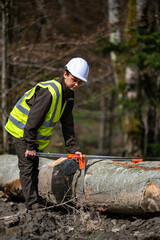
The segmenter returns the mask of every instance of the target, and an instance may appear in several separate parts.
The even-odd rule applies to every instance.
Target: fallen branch
[[[9,221],[14,221],[18,220],[19,216],[22,214],[26,213],[27,211],[27,209],[25,209],[20,211],[16,214],[15,214],[7,216],[0,217],[0,220],[5,220],[6,222]]]

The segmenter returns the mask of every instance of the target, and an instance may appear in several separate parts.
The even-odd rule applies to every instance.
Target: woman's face
[[[83,81],[77,78],[70,74],[68,76],[66,72],[64,72],[64,73],[63,77],[64,75],[64,80],[66,85],[69,89],[74,91],[75,90],[81,85]]]

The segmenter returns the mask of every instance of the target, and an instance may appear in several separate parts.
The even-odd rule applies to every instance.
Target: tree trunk
[[[116,0],[108,0],[108,17],[110,33],[109,34],[110,42],[114,43],[115,44],[119,42],[120,40],[120,34],[119,23],[119,19],[118,6],[119,8],[118,1]],[[118,82],[117,75],[116,66],[115,66],[117,58],[117,54],[116,56],[115,52],[111,52],[111,58],[113,66],[113,73],[116,84]]]
[[[142,20],[142,19],[144,16],[144,10],[146,6],[147,2],[147,0],[136,0],[136,12],[137,12],[136,16],[137,20]]]
[[[106,96],[104,95],[104,91],[103,89],[105,88],[101,89],[101,100],[100,104],[101,112],[100,129],[100,134],[98,143],[99,143],[98,147],[98,151],[99,153],[103,153],[105,148],[106,132],[106,119],[107,105]]]
[[[65,0],[58,0],[59,3],[61,7],[61,30],[64,32],[66,32],[66,29],[67,24],[66,20],[67,22],[66,15],[66,5]]]
[[[48,15],[46,11],[44,0],[36,0],[36,3],[39,9],[39,11],[41,14],[43,21],[39,20],[37,23],[38,26],[39,24],[39,28],[41,32],[42,36],[42,40],[46,41],[47,40],[47,36],[52,33],[50,33],[50,32],[52,28],[52,25],[50,19],[49,20]],[[45,21],[46,23],[46,27],[43,22]]]
[[[122,162],[112,161],[105,159],[107,160],[89,160],[86,164],[86,171],[84,181],[84,200],[83,204],[89,206],[102,207],[108,211],[125,214],[142,215],[160,212],[160,180],[159,176],[160,172],[160,162],[144,162],[136,164],[128,162]],[[65,201],[79,201],[80,195],[80,184],[81,178],[78,164],[74,160],[61,159],[54,161],[42,158],[40,160],[39,185],[39,193],[50,202],[54,204],[61,203]],[[6,192],[16,195],[17,193],[20,194],[20,188],[18,165],[17,157],[13,155],[1,155],[0,158],[1,165],[0,172],[0,188],[5,188]]]
[[[124,121],[125,147],[125,151],[126,155],[133,155],[137,156],[142,155],[143,151],[146,147],[145,145],[144,147],[144,132],[145,132],[144,128],[144,124],[142,120],[142,107],[140,106],[141,102],[141,87],[139,83],[139,70],[137,65],[133,68],[129,66],[127,66],[125,72],[125,95],[126,101],[131,102],[135,102],[136,105],[131,108],[130,106],[129,111],[126,107],[124,110],[125,114]],[[144,8],[145,8],[146,0],[139,1],[133,0],[129,0],[128,13],[126,24],[125,33],[125,38],[127,45],[132,47],[133,48],[136,44],[137,41],[135,37],[135,33],[132,29],[137,27],[137,24],[136,26],[138,20],[142,20]]]
[[[109,32],[109,38],[111,43],[118,44],[120,41],[121,40],[119,23],[119,1],[117,0],[108,0],[108,12]],[[120,95],[118,96],[115,94],[113,92],[110,98],[109,118],[108,128],[107,145],[107,154],[111,154],[112,152],[113,129],[114,123],[114,115],[113,115],[115,108],[117,100],[117,98],[120,98]],[[119,68],[118,59],[118,57],[115,52],[112,51],[110,55],[111,59],[112,77],[112,84],[115,88],[119,86],[119,78],[121,78],[122,68]]]
[[[144,93],[145,93],[148,99],[148,103],[146,108],[144,112],[143,113],[143,120],[145,128],[145,135],[144,154],[142,155],[155,156],[159,156],[160,151],[159,150],[159,126],[159,106],[158,101],[159,101],[156,96],[155,90],[159,88],[159,77],[157,77],[152,73],[143,73],[142,77],[141,82],[143,86]],[[137,3],[137,18],[141,23],[140,27],[148,32],[150,31],[151,33],[160,31],[159,30],[159,21],[158,17],[160,12],[160,2],[156,0],[157,1],[138,0]],[[143,72],[145,68],[144,65],[142,69],[141,67],[141,72]],[[144,80],[145,78],[145,84],[144,82],[143,84]]]
[[[109,106],[109,113],[108,128],[107,143],[107,147],[106,145],[107,151],[107,155],[111,155],[112,153],[112,145],[113,137],[114,121],[114,114],[115,102],[116,98],[115,100],[115,95],[113,92],[110,97]]]
[[[7,86],[7,71],[6,67],[7,65],[6,61],[7,57],[7,47],[6,30],[6,7],[7,3],[2,1],[1,3],[2,5],[2,73],[1,90],[2,94],[1,95],[1,99],[2,117],[2,121],[3,141],[3,146],[2,151],[4,152],[6,151],[7,141],[7,132],[6,132],[4,127],[6,123],[7,119],[7,100],[6,96]]]

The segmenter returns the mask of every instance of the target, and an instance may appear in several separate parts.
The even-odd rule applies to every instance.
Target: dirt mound
[[[56,240],[79,239],[118,239],[137,239],[154,240],[160,239],[160,232],[159,228],[160,224],[160,216],[154,216],[146,218],[129,216],[113,214],[93,209],[84,209],[83,211],[72,206],[68,206],[64,205],[63,208],[51,207],[51,206],[41,210],[35,211],[29,211],[25,209],[24,203],[18,202],[20,203],[9,201],[1,195],[0,202],[0,239],[7,240],[25,240],[34,239],[41,240],[52,239]]]

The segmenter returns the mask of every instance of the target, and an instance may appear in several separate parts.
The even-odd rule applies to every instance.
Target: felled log
[[[121,162],[106,160],[89,160],[86,164],[86,170],[84,182],[84,203],[90,206],[99,207],[111,212],[127,214],[144,214],[160,212],[160,162],[144,162],[136,164],[128,162]],[[48,159],[40,159],[39,186],[40,194],[49,201],[56,204],[71,199],[75,199],[79,200],[80,192],[80,180],[81,178],[78,164],[72,160],[70,161],[66,159],[59,159],[58,163]],[[1,166],[6,166],[1,168],[0,169],[0,187],[15,194],[16,190],[20,191],[19,175],[17,165],[17,157],[12,155],[1,155],[0,158]]]

